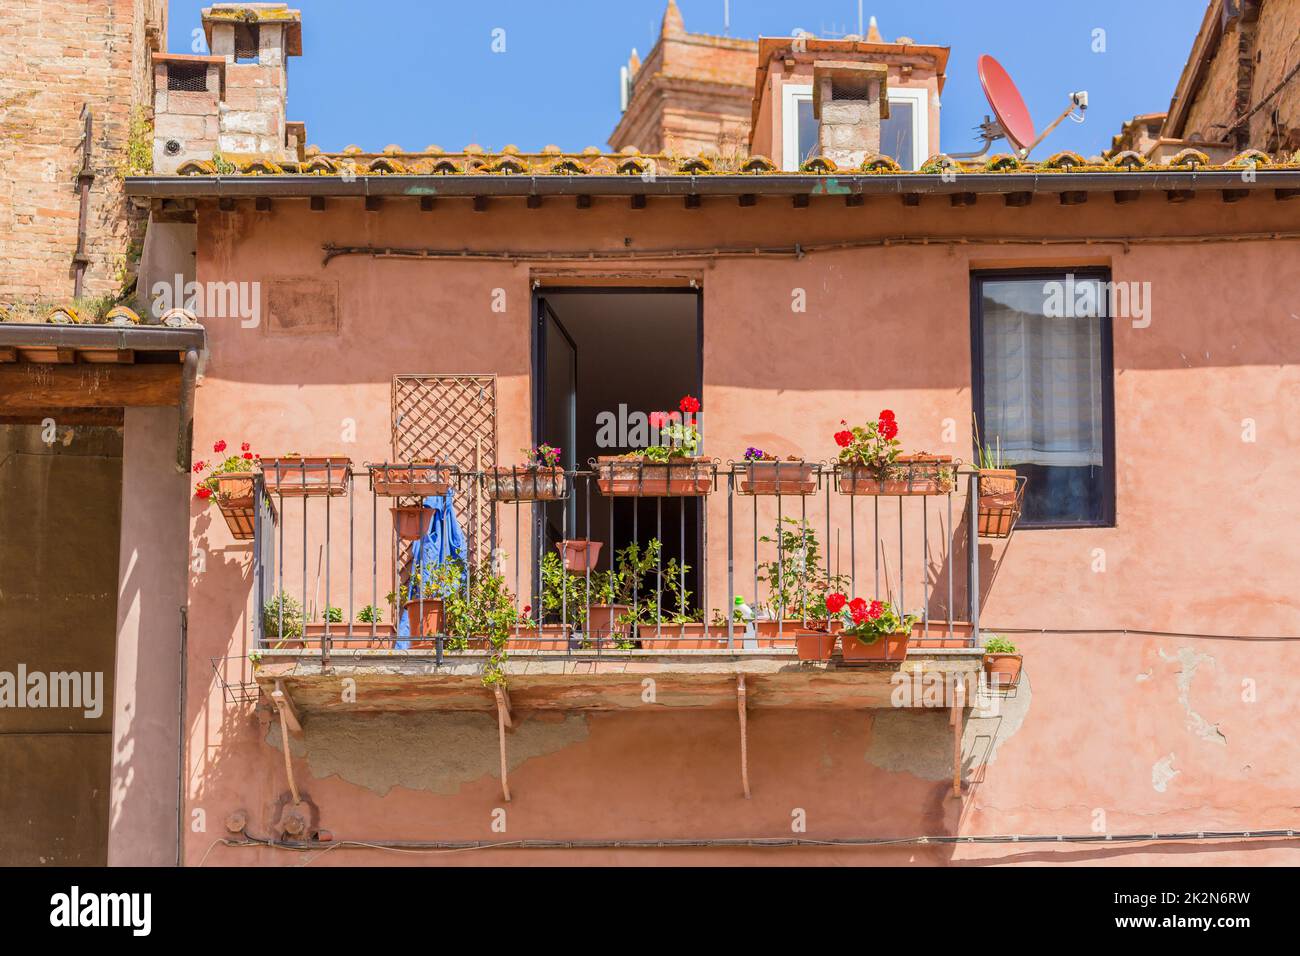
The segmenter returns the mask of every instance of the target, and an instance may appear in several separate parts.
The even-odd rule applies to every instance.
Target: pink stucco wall
[[[348,453],[355,462],[389,459],[389,388],[397,372],[498,372],[502,461],[530,440],[530,288],[616,272],[683,284],[693,278],[704,288],[704,401],[709,452],[727,459],[754,443],[829,458],[836,424],[894,408],[906,447],[967,457],[971,400],[969,272],[980,267],[1109,265],[1115,280],[1151,282],[1154,312],[1148,329],[1115,322],[1117,527],[1019,533],[980,555],[996,572],[983,609],[986,627],[1044,629],[1021,639],[1028,681],[1002,719],[967,724],[968,790],[961,801],[945,797],[952,752],[945,714],[754,711],[749,722],[753,800],[740,797],[734,711],[520,716],[507,838],[788,837],[794,807],[808,811],[808,838],[961,833],[1087,833],[1103,811],[1109,832],[1284,826],[1300,775],[1285,720],[1288,676],[1300,663],[1297,644],[1263,638],[1300,632],[1298,505],[1289,488],[1300,440],[1295,303],[1300,285],[1295,242],[997,244],[996,239],[1256,233],[1295,227],[1296,209],[1264,192],[1232,206],[1208,195],[1174,206],[1158,192],[1121,208],[1103,194],[1072,208],[1040,195],[1029,209],[1006,209],[996,196],[961,209],[938,197],[908,210],[892,198],[849,209],[833,196],[793,211],[788,200],[764,199],[751,209],[717,198],[692,211],[669,199],[630,213],[624,200],[597,199],[589,211],[555,198],[539,211],[502,199],[481,214],[452,199],[423,214],[413,201],[388,201],[377,214],[342,200],[315,214],[301,201],[277,201],[272,212],[200,210],[198,279],[227,281],[310,275],[339,281],[340,334],[294,337],[209,319],[211,354],[198,394],[194,434],[199,456],[215,438],[251,441],[259,452]],[[416,755],[393,742],[391,724],[362,717],[298,748],[295,771],[336,837],[358,839],[493,839],[491,811],[500,805],[494,720],[464,715],[423,727],[444,749]],[[230,810],[247,809],[252,832],[264,833],[269,807],[286,788],[282,756],[249,706],[223,702],[209,659],[248,653],[251,550],[231,540],[218,512],[194,506],[193,537],[210,552],[206,571],[190,577],[189,805],[206,813],[206,829],[187,833],[186,861],[202,860]],[[513,853],[514,862],[919,862],[1297,863],[1294,849],[1234,844],[1166,849],[748,850]],[[341,258],[322,268],[320,243],[518,250],[655,249],[827,242],[927,234],[971,241],[819,252],[796,259],[729,258],[574,267],[522,262],[426,262]],[[347,849],[327,862],[500,862],[505,851],[419,858]],[[300,862],[291,852],[214,848],[212,863]],[[791,312],[793,290],[806,290],[807,313]],[[344,420],[356,421],[356,444],[343,444]],[[1243,419],[1253,420],[1258,440],[1242,442]],[[500,288],[507,310],[491,309]]]

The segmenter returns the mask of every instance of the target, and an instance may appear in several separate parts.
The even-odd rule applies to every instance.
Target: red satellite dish
[[[1009,75],[999,62],[990,55],[980,55],[978,63],[978,73],[982,88],[998,122],[1010,143],[1018,149],[1027,149],[1037,140],[1032,119],[1023,98]]]

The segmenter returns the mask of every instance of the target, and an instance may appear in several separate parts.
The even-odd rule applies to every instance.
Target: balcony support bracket
[[[289,787],[295,806],[301,799],[292,770],[292,756],[290,748],[289,735],[291,728],[296,737],[302,734],[301,725],[290,698],[284,691],[281,682],[277,680],[275,689],[272,693],[272,699],[278,711],[285,767]]]
[[[963,681],[957,679],[953,684],[953,695],[950,716],[950,722],[953,728],[953,762],[952,797],[961,798],[962,742],[963,725],[962,716],[965,704],[965,685]]]
[[[748,769],[747,736],[747,694],[745,682],[745,676],[742,674],[737,676],[737,698],[740,734],[740,760],[742,787],[745,799],[751,799]]]
[[[500,766],[503,796],[505,802],[511,802],[511,797],[507,774],[506,729],[513,726],[508,696],[504,688],[495,685],[493,689],[497,706],[500,756]]]

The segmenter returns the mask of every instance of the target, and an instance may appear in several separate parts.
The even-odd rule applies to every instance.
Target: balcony
[[[958,467],[908,464],[890,481],[869,481],[841,466],[812,462],[727,462],[684,458],[662,466],[600,458],[581,471],[518,468],[478,471],[436,461],[354,465],[344,458],[268,459],[243,487],[217,497],[233,533],[252,540],[254,557],[254,679],[266,692],[285,694],[299,711],[493,710],[504,687],[516,707],[575,710],[734,706],[739,687],[750,705],[800,708],[889,706],[900,677],[968,680],[980,671],[980,532],[1011,535],[1023,481],[1010,498],[981,496],[978,474]],[[837,617],[826,614],[828,592],[878,602],[905,617],[891,634],[868,642],[850,633],[849,605]],[[444,508],[447,501],[464,538],[460,548]],[[439,534],[448,540],[431,558]]]

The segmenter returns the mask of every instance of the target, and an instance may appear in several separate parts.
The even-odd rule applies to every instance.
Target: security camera
[[[1082,111],[1088,109],[1088,94],[1086,90],[1070,93],[1073,104]]]

